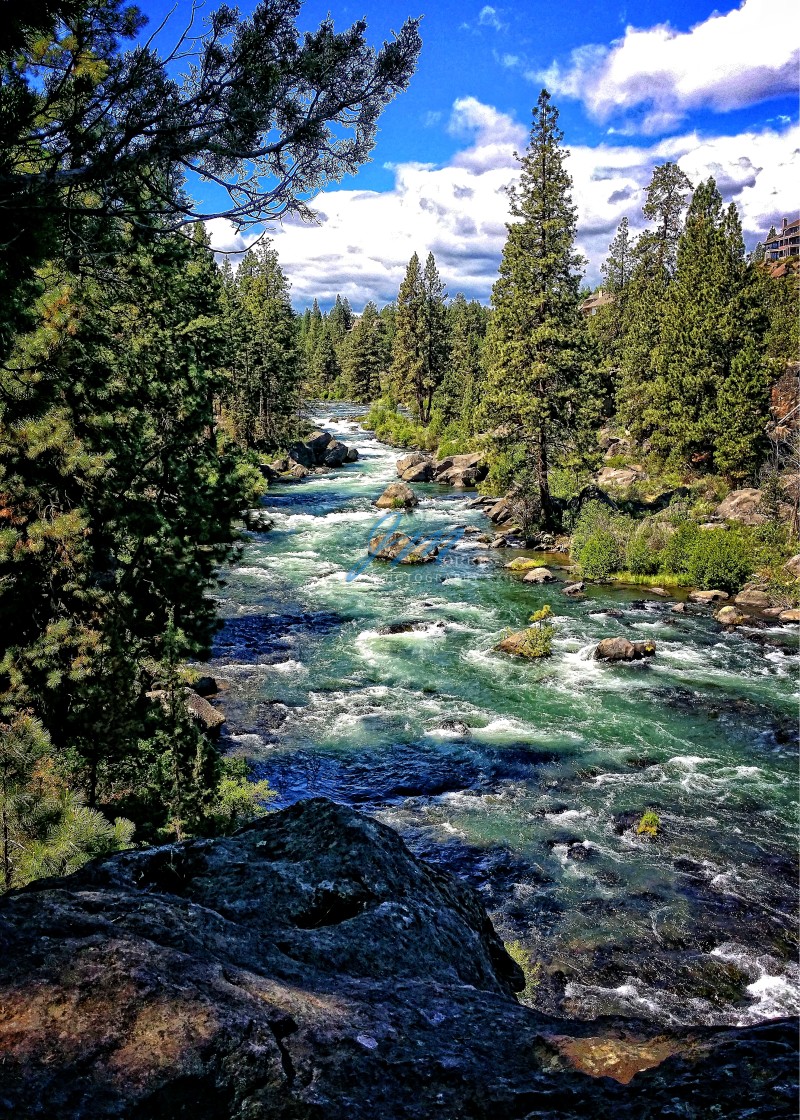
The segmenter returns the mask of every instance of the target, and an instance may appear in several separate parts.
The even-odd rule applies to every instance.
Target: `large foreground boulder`
[[[39,882],[0,901],[0,1113],[16,1120],[189,1120],[456,1120],[566,1120],[602,1116],[623,1120],[795,1115],[795,1026],[787,1022],[740,1030],[673,1032],[626,1019],[575,1023],[534,1013],[514,1000],[524,978],[498,939],[476,890],[412,856],[392,829],[320,798],[268,816],[233,837],[124,853],[92,863],[70,878]]]
[[[275,814],[231,838],[121,854],[89,866],[70,879],[38,883],[0,902],[0,1045],[0,1108],[18,1119],[95,1117],[314,1120],[428,1120],[435,1116],[488,1120],[547,1116],[564,1120],[603,1115],[619,1117],[794,1116],[794,1031],[787,1022],[743,1030],[685,1032],[668,1035],[642,1023],[603,1020],[576,1024],[536,1014],[514,1002],[523,978],[503,948],[475,891],[413,857],[392,830],[327,801],[315,800]]]

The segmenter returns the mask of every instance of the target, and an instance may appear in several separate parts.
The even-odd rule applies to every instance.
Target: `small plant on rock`
[[[651,839],[655,839],[658,836],[661,829],[661,822],[657,813],[652,810],[647,810],[642,816],[636,827],[636,833]]]

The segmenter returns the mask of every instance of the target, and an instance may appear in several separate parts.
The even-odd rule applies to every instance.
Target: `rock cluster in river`
[[[652,641],[642,641],[632,642],[622,637],[609,637],[601,640],[594,652],[594,658],[598,660],[619,661],[630,661],[641,660],[654,656],[656,652],[656,644]]]
[[[287,457],[263,466],[262,470],[266,478],[271,481],[287,477],[301,479],[312,473],[319,473],[357,461],[359,457],[358,450],[333,437],[328,431],[316,430],[304,440],[298,440],[289,447]]]
[[[650,1117],[706,1120],[710,1115],[790,1117],[795,1104],[796,1029],[786,1021],[751,1029],[682,1031],[672,1034],[633,1019],[572,1022],[539,1014],[515,1002],[524,977],[505,951],[475,890],[411,855],[393,830],[321,798],[275,813],[229,838],[124,853],[94,862],[67,879],[41,881],[0,901],[0,1041],[0,1100],[5,1113],[20,1120],[136,1117],[141,1119],[274,1117],[278,1120],[426,1120],[467,1116],[474,1119],[614,1116],[616,1120]]]
[[[396,466],[398,475],[403,482],[435,482],[461,488],[473,487],[487,477],[488,469],[483,453],[473,453],[449,456],[437,461],[422,452],[416,452],[398,459]]]

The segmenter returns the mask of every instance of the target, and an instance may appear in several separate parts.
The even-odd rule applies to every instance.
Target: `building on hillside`
[[[800,218],[790,221],[784,217],[781,230],[776,232],[773,226],[766,238],[764,255],[765,261],[778,261],[800,254]]]
[[[581,303],[580,310],[585,317],[589,318],[596,314],[601,307],[613,302],[614,298],[613,294],[607,293],[601,288]]]

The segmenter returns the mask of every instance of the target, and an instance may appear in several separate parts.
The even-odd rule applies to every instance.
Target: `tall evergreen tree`
[[[314,355],[311,369],[312,385],[314,393],[327,398],[334,389],[335,383],[341,372],[339,363],[330,328],[326,323]]]
[[[633,268],[625,297],[617,352],[620,368],[617,396],[620,418],[636,437],[643,438],[646,427],[643,417],[651,398],[651,385],[654,377],[653,358],[660,334],[664,300],[675,271],[682,218],[692,187],[690,181],[675,163],[667,163],[655,168],[646,195],[643,214],[653,225],[640,235],[633,248]]]
[[[387,368],[390,356],[386,343],[384,325],[374,302],[369,301],[365,306],[351,333],[349,347],[345,363],[345,370],[349,396],[356,401],[371,402],[380,396],[382,378]]]
[[[229,404],[238,438],[247,447],[263,446],[271,450],[288,441],[293,432],[299,397],[301,365],[296,338],[295,317],[290,302],[288,281],[279,264],[277,253],[266,240],[243,257],[237,276],[237,305],[240,316],[240,331],[233,363],[232,383]]]
[[[741,227],[735,204],[725,210],[713,177],[695,190],[678,247],[676,275],[665,297],[658,345],[654,351],[652,394],[642,419],[655,449],[675,461],[705,466],[739,480],[753,475],[764,448],[764,431],[768,415],[769,374],[763,353],[767,321],[758,297],[758,281],[752,266],[746,265]]]
[[[410,260],[398,294],[393,343],[391,377],[394,394],[400,402],[416,404],[417,416],[421,418],[423,403],[425,360],[423,341],[425,300],[422,271],[418,255],[415,251]]]
[[[553,462],[575,438],[595,401],[593,388],[586,378],[585,328],[578,304],[581,259],[575,252],[576,211],[571,196],[572,181],[564,165],[563,135],[558,126],[558,114],[547,91],[542,89],[534,112],[530,142],[521,161],[520,185],[509,191],[512,218],[492,299],[493,313],[487,341],[487,369],[482,411],[487,428],[501,428],[503,446],[517,446],[524,454],[530,484],[535,490],[544,524],[554,521],[548,474]]]
[[[448,352],[445,373],[436,395],[436,408],[446,422],[454,420],[460,421],[467,435],[475,432],[475,412],[480,394],[483,380],[482,352],[489,316],[488,310],[475,300],[468,302],[462,293],[458,293],[447,309],[448,339]]]
[[[392,375],[395,391],[400,401],[411,404],[420,423],[427,425],[430,421],[434,395],[444,373],[447,355],[447,341],[446,292],[438,272],[433,254],[429,252],[424,271],[415,252],[410,261],[398,295],[393,352]]]

